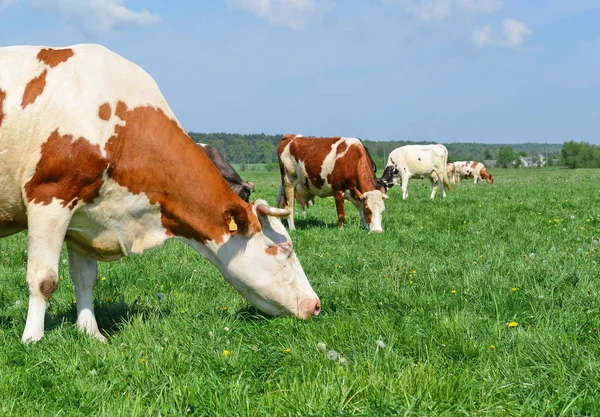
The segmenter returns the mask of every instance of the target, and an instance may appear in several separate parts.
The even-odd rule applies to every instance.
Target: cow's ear
[[[248,236],[255,234],[261,230],[261,225],[257,218],[251,210],[251,206],[244,207],[240,204],[235,204],[228,207],[228,208],[224,213],[224,217],[225,223],[232,234],[236,233]]]

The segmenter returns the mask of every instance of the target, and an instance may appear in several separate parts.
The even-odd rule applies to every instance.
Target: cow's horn
[[[290,215],[290,211],[288,209],[274,208],[264,204],[258,204],[256,207],[257,212],[262,215],[269,216],[281,217],[285,217]]]

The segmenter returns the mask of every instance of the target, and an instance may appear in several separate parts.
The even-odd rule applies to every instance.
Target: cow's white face
[[[383,233],[382,222],[382,215],[385,209],[384,199],[388,199],[389,197],[378,190],[374,190],[363,193],[359,209],[361,217],[361,222],[363,227],[373,232]]]
[[[262,230],[250,236],[235,234],[229,236],[207,256],[199,247],[199,252],[213,261],[227,281],[245,298],[256,307],[267,314],[276,315],[288,314],[303,319],[318,315],[320,311],[320,301],[310,284],[294,251],[290,237],[279,218],[265,213],[259,206],[269,208],[278,216],[284,216],[290,213],[286,210],[270,208],[264,200],[257,200],[252,207],[252,211],[261,223]]]

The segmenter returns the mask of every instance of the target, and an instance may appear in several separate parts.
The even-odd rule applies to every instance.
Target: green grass
[[[296,217],[297,231],[290,233],[305,271],[322,302],[322,314],[306,323],[292,318],[263,318],[224,281],[212,265],[183,244],[174,241],[144,255],[100,265],[95,297],[98,320],[109,341],[104,346],[79,333],[74,325],[73,289],[66,264],[61,264],[59,285],[47,312],[45,337],[38,344],[22,345],[20,339],[25,323],[28,293],[25,280],[26,234],[0,239],[0,345],[0,415],[84,415],[161,416],[197,415],[285,416],[483,415],[488,416],[600,415],[600,343],[597,329],[600,325],[599,245],[595,242],[600,236],[600,170],[494,170],[495,185],[465,183],[455,186],[446,199],[429,200],[430,187],[427,181],[410,180],[408,201],[402,201],[399,188],[391,188],[383,223],[385,234],[369,234],[361,230],[357,211],[348,203],[346,228],[337,230],[334,201],[320,198],[314,207]],[[277,173],[247,171],[243,177],[256,183],[255,195],[274,203],[278,182]],[[346,360],[346,365],[328,359],[316,347],[322,341]],[[377,349],[378,338],[386,344],[384,349]]]

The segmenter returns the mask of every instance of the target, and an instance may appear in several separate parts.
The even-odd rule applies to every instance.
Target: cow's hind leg
[[[287,177],[284,177],[283,182],[284,200],[285,206],[289,211],[290,213],[288,217],[288,226],[289,230],[295,230],[294,217],[295,190],[295,187]]]
[[[95,337],[95,338],[104,343],[106,339],[99,331],[94,312],[92,292],[94,288],[97,276],[97,261],[68,244],[67,245],[69,260],[69,265],[71,277],[74,284],[77,309],[77,324],[80,330]]]
[[[44,336],[44,320],[47,302],[54,292],[58,281],[58,270],[61,248],[72,213],[55,199],[50,205],[31,204],[27,207],[28,221],[28,249],[27,280],[30,294],[26,324],[22,338],[23,343],[38,341]]]
[[[434,199],[436,194],[439,183],[439,177],[435,171],[430,174],[430,179],[432,187],[432,192],[430,198],[433,199]],[[444,192],[444,196],[445,198],[445,194]]]

